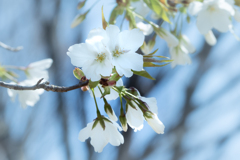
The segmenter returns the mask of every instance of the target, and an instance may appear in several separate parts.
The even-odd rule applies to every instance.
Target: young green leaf
[[[140,76],[153,80],[155,80],[147,71],[143,69],[142,71],[136,71],[132,70],[133,73]]]

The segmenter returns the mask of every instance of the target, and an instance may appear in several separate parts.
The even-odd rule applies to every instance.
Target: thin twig
[[[15,52],[22,50],[24,48],[21,46],[19,46],[15,48],[9,46],[1,42],[0,43],[0,47],[1,47],[10,51]]]
[[[88,85],[88,80],[84,82],[80,81],[78,84],[71,86],[67,87],[61,86],[49,85],[49,82],[45,82],[41,83],[41,82],[43,79],[43,78],[39,80],[35,85],[31,86],[22,86],[20,85],[7,83],[0,81],[0,86],[3,87],[15,90],[30,90],[43,89],[47,91],[60,92],[66,92],[80,88],[84,86]]]

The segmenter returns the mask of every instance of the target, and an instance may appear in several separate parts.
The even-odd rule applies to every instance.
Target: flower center
[[[211,13],[212,12],[216,10],[214,6],[209,6],[208,9]]]
[[[105,60],[106,56],[106,54],[104,53],[99,53],[96,58],[96,61],[101,63],[102,62]]]
[[[129,52],[128,50],[120,50],[118,46],[116,46],[115,49],[115,51],[113,51],[113,57],[118,57],[123,54]]]

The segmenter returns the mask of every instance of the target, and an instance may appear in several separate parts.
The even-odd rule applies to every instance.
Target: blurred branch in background
[[[7,45],[1,42],[0,43],[0,47],[4,48],[5,49],[10,51],[15,52],[22,50],[24,48],[21,46],[19,46],[15,48]]]

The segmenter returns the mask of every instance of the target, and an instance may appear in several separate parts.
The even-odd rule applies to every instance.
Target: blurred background
[[[217,44],[213,48],[205,43],[202,35],[197,31],[195,18],[191,17],[191,23],[184,23],[183,32],[196,47],[197,51],[191,55],[192,65],[178,66],[172,69],[170,65],[160,68],[148,68],[149,73],[157,79],[153,81],[142,77],[134,76],[129,79],[123,79],[126,87],[136,87],[144,97],[157,97],[159,112],[158,116],[165,126],[165,134],[157,135],[145,121],[143,130],[134,133],[130,127],[126,133],[122,133],[125,140],[124,144],[118,147],[114,147],[108,144],[100,154],[95,153],[88,139],[85,143],[78,141],[78,132],[96,117],[94,101],[88,92],[83,92],[79,89],[65,93],[45,92],[38,103],[32,108],[22,109],[18,100],[12,102],[5,88],[0,88],[0,160],[83,160],[87,159],[94,160],[110,159],[119,160],[198,160],[239,160],[240,152],[240,45],[230,33],[221,34],[214,32],[218,38]],[[101,26],[101,6],[104,5],[104,12],[107,20],[110,15],[111,11],[116,5],[115,0],[101,0],[94,7],[87,16],[85,21],[74,29],[70,28],[72,20],[79,13],[83,13],[99,0],[88,0],[84,8],[78,12],[77,8],[78,0],[0,0],[0,41],[12,46],[23,45],[24,49],[19,52],[11,52],[0,48],[0,64],[7,65],[26,66],[30,63],[47,58],[51,58],[55,61],[49,71],[51,84],[69,86],[78,83],[72,74],[74,67],[66,53],[69,47],[74,44],[84,42],[90,30]],[[158,55],[170,56],[166,42],[158,37],[154,50],[158,48]],[[119,115],[120,102],[119,99],[110,102],[115,111]],[[25,75],[18,71],[20,80],[25,80]],[[103,100],[97,99],[103,113]],[[124,22],[123,29],[128,29],[128,22]],[[123,17],[119,17],[117,21],[118,27]],[[240,24],[234,24],[235,28],[240,28]],[[168,26],[164,22],[163,27]]]

